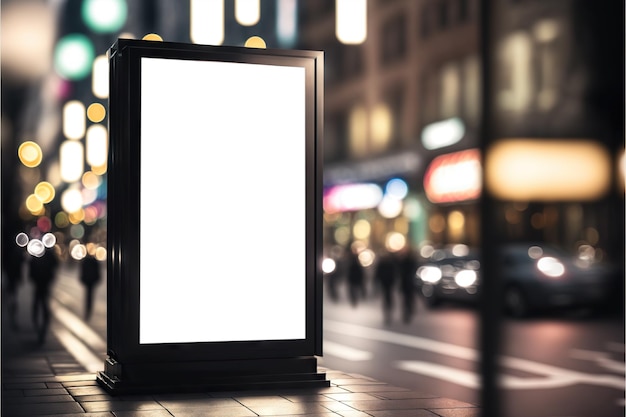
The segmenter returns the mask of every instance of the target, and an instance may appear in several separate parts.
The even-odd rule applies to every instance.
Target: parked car
[[[611,289],[613,272],[610,266],[605,264],[571,254],[557,247],[545,244],[518,243],[502,246],[497,257],[497,273],[503,284],[503,299],[505,311],[512,316],[522,317],[539,311],[560,308],[583,307],[598,307],[608,299]]]
[[[555,246],[542,243],[516,243],[500,246],[494,256],[496,278],[501,286],[504,313],[514,317],[524,317],[535,313],[564,308],[587,307],[595,308],[602,307],[610,300],[611,292],[616,289],[615,269],[608,264],[567,252]],[[422,262],[416,273],[416,287],[429,308],[435,307],[445,301],[462,302],[472,305],[478,303],[481,283],[481,261],[478,251],[474,249],[468,249],[462,254],[456,254],[450,249],[438,249]]]
[[[416,284],[418,291],[423,297],[428,307],[435,307],[445,301],[450,301],[472,303],[476,302],[480,281],[480,263],[477,251],[464,247],[459,250],[459,245],[453,248],[439,249],[433,251],[431,255],[421,263],[416,272]]]

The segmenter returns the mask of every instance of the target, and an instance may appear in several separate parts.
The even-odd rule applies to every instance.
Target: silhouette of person
[[[23,250],[11,242],[4,242],[2,250],[2,267],[6,281],[6,292],[3,300],[6,306],[11,327],[14,331],[18,329],[17,316],[18,303],[17,296],[17,292],[22,279]]]
[[[50,311],[49,302],[51,285],[55,277],[58,260],[53,250],[47,249],[40,257],[32,256],[29,265],[29,274],[34,286],[34,293],[32,309],[32,319],[36,331],[39,344],[43,344],[47,335],[50,319]]]
[[[415,274],[417,267],[417,262],[410,249],[407,249],[400,259],[400,288],[402,299],[403,322],[408,323],[412,320],[415,311],[415,299],[416,295],[414,279],[415,279]]]
[[[364,273],[363,268],[358,259],[357,255],[352,251],[348,251],[348,275],[349,297],[352,306],[357,306],[359,299],[365,296],[364,277]]]
[[[80,279],[85,289],[85,308],[84,312],[86,321],[90,319],[92,313],[93,299],[93,294],[95,286],[101,281],[101,275],[99,262],[95,257],[88,254],[82,261]]]
[[[389,324],[392,318],[393,304],[393,288],[395,283],[397,270],[395,261],[390,254],[384,253],[380,257],[376,270],[375,277],[376,281],[380,286],[382,297],[383,316],[384,316],[385,323]]]

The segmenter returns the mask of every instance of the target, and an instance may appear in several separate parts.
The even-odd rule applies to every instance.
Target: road
[[[543,417],[624,416],[625,377],[624,344],[624,324],[622,317],[571,312],[523,320],[504,319],[501,338],[502,355],[499,361],[501,368],[500,386],[503,417]],[[327,296],[324,307],[324,330],[325,354],[321,363],[330,368],[358,373],[397,385],[474,403],[479,403],[480,386],[479,369],[480,353],[477,347],[479,324],[477,311],[465,306],[446,305],[436,310],[429,310],[420,302],[417,313],[410,324],[401,322],[399,306],[395,307],[395,320],[388,324],[384,323],[381,300],[374,294],[353,308],[345,298],[333,303]]]
[[[479,403],[480,380],[478,370],[480,353],[477,348],[478,318],[474,310],[461,306],[445,306],[432,311],[419,303],[417,313],[409,324],[401,322],[399,310],[390,324],[384,324],[380,299],[372,293],[369,298],[353,307],[344,298],[335,302],[326,296],[324,304],[324,355],[319,361],[320,365],[333,369],[366,376],[395,385],[472,403]],[[503,417],[547,417],[624,416],[625,377],[624,344],[624,325],[621,317],[570,316],[541,317],[531,320],[506,321],[503,328],[502,385]],[[63,268],[54,287],[52,306],[55,320],[51,329],[86,369],[94,372],[101,369],[106,350],[106,286],[104,281],[97,287],[93,315],[87,324],[82,317],[84,294],[75,269]]]

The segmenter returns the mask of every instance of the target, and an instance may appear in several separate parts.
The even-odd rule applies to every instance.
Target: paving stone
[[[83,408],[78,403],[74,402],[46,403],[14,404],[5,404],[3,401],[2,406],[2,417],[20,417],[25,416],[27,417],[42,416],[58,414],[84,413]]]

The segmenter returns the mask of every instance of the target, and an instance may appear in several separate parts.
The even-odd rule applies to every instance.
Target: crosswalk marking
[[[373,355],[371,352],[360,350],[336,343],[324,340],[324,353],[329,354],[344,360],[355,361],[364,361],[372,359]]]
[[[625,385],[624,379],[613,375],[595,374],[584,373],[524,359],[507,356],[502,356],[499,363],[505,368],[520,370],[537,376],[523,378],[502,374],[500,381],[501,387],[509,389],[531,389],[554,388],[577,384],[585,384],[608,387],[623,390]],[[474,361],[479,361],[479,351],[473,349],[420,337],[330,320],[325,320],[324,327],[326,331],[339,333],[343,335],[399,345],[429,351],[448,356]],[[400,369],[441,379],[471,388],[478,388],[478,377],[476,373],[446,366],[418,361],[399,361],[395,363]]]

